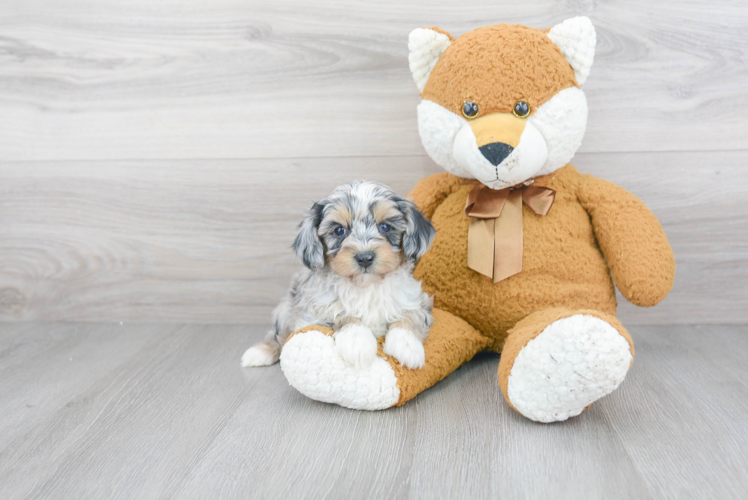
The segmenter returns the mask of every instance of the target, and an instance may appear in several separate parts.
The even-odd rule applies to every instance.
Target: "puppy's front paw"
[[[377,342],[371,330],[366,326],[355,324],[350,324],[345,326],[339,331],[334,334],[335,343],[337,351],[344,360],[353,365],[359,367],[366,367],[377,357]]]
[[[423,345],[416,336],[412,332],[402,328],[393,328],[387,333],[383,349],[385,353],[392,356],[398,360],[400,364],[410,369],[418,369],[423,367],[425,362],[425,353]]]

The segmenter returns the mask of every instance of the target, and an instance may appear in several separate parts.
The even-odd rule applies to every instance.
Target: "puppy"
[[[383,184],[365,181],[355,181],[339,187],[326,199],[313,204],[302,223],[293,245],[294,251],[307,268],[293,278],[289,292],[273,312],[273,326],[264,340],[249,348],[242,357],[243,367],[270,365],[278,361],[282,346],[293,331],[308,325],[322,325],[333,329],[336,348],[343,359],[355,366],[367,366],[377,355],[377,338],[386,336],[383,351],[410,369],[421,368],[426,360],[423,345],[432,324],[432,300],[421,288],[421,283],[412,277],[412,272],[419,259],[430,247],[435,235],[434,227],[419,211],[413,203],[399,196]]]

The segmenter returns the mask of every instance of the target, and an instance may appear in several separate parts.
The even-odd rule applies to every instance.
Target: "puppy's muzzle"
[[[361,268],[366,269],[370,267],[373,263],[375,258],[375,253],[372,251],[368,251],[366,252],[362,252],[355,255],[355,259],[358,264]]]

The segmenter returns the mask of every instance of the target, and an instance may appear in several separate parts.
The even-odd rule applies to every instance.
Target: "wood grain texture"
[[[64,321],[112,319],[130,321],[179,319],[183,313],[186,321],[267,323],[270,309],[283,294],[298,266],[290,249],[297,226],[313,201],[327,196],[334,187],[369,172],[371,178],[383,180],[404,194],[431,168],[423,157],[386,159],[366,158],[168,162],[81,163],[5,164],[0,170],[0,224],[6,236],[0,240],[0,318],[7,320],[38,319]],[[293,187],[279,184],[278,179],[292,179]]]
[[[744,362],[748,343],[745,327],[728,328],[703,326],[669,328],[637,327],[635,368],[621,389],[621,403],[617,410],[608,412],[608,418],[628,453],[637,464],[641,475],[655,498],[744,498],[748,482],[748,419],[748,369]],[[710,477],[706,470],[721,470],[720,475]],[[690,401],[682,399],[683,392],[688,392]],[[600,406],[612,404],[611,397]],[[657,367],[654,372],[648,370],[653,366]],[[705,449],[714,450],[704,454]]]
[[[131,335],[117,334],[118,325],[103,329],[94,325],[63,325],[48,324],[31,330],[24,328],[21,336],[3,336],[3,354],[0,364],[0,376],[3,380],[2,393],[2,417],[0,421],[0,448],[4,448],[12,437],[24,434],[30,427],[33,421],[43,418],[69,403],[71,394],[86,389],[92,381],[116,368],[123,361],[153,341],[154,334],[170,329],[166,326],[161,328],[143,327]],[[38,371],[28,370],[29,365],[39,367]]]
[[[84,498],[396,498],[570,498],[738,499],[748,496],[748,373],[743,354],[748,347],[748,329],[744,326],[677,327],[635,327],[630,330],[638,348],[635,364],[621,388],[575,419],[551,425],[529,422],[507,406],[496,383],[497,357],[482,355],[401,408],[375,412],[353,411],[307,399],[288,386],[278,366],[241,370],[238,360],[245,347],[262,337],[265,328],[226,325],[58,324],[0,324],[0,415],[19,414],[24,425],[2,429],[0,447],[0,497],[7,499]],[[47,401],[43,410],[32,407],[43,399]],[[135,339],[129,348],[124,339]]]
[[[675,249],[678,267],[675,288],[663,304],[649,311],[635,308],[621,299],[620,317],[629,324],[745,323],[748,273],[748,182],[744,166],[748,160],[748,64],[748,11],[741,2],[551,1],[467,0],[458,7],[451,1],[414,3],[286,0],[267,2],[239,0],[100,0],[9,0],[0,4],[0,321],[133,321],[265,323],[297,266],[288,249],[303,209],[342,182],[364,177],[383,181],[405,194],[421,177],[440,170],[425,155],[418,136],[415,111],[418,98],[407,64],[407,33],[416,26],[438,25],[457,35],[481,25],[507,21],[542,27],[582,13],[591,17],[598,30],[598,48],[592,74],[585,86],[590,108],[587,136],[575,161],[580,169],[616,182],[643,198],[661,219]]]
[[[468,0],[457,5],[448,0],[421,3],[340,1],[179,0],[89,1],[10,0],[0,5],[0,160],[185,159],[419,155],[423,153],[417,134],[415,107],[419,99],[407,64],[407,35],[415,27],[437,25],[457,35],[483,25],[505,22],[545,28],[579,14],[589,15],[597,27],[598,47],[592,74],[585,87],[592,112],[582,152],[744,149],[748,126],[744,117],[748,109],[746,50],[748,46],[748,14],[742,2],[668,1],[552,1]]]
[[[165,321],[264,324],[299,266],[289,248],[299,221],[312,201],[325,197],[335,185],[362,176],[389,183],[396,191],[406,194],[418,179],[440,170],[427,157],[411,157],[125,162],[5,163],[0,166],[0,223],[4,237],[0,239],[0,321]],[[743,306],[748,296],[748,205],[744,202],[748,189],[748,153],[718,152],[579,154],[574,161],[580,171],[592,173],[629,189],[645,201],[662,222],[675,251],[677,266],[676,284],[668,299],[654,309],[636,308],[621,298],[620,317],[628,324],[745,323],[748,313]]]

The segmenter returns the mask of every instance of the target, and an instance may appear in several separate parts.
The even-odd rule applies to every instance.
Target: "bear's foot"
[[[500,384],[508,401],[518,412],[534,421],[545,422],[562,421],[579,414],[595,401],[615,390],[624,379],[633,361],[633,345],[629,335],[616,319],[599,312],[580,311],[576,314],[560,310],[550,310],[536,313],[523,320],[511,331],[504,349],[500,365]]]
[[[290,385],[309,398],[361,410],[377,410],[401,405],[435,384],[489,345],[491,341],[484,337],[466,322],[444,311],[434,309],[433,314],[435,320],[428,337],[423,344],[423,358],[416,359],[412,364],[423,366],[418,369],[410,369],[391,355],[384,353],[384,338],[378,339],[376,356],[368,364],[355,366],[343,359],[332,330],[319,326],[305,327],[291,335],[283,347],[280,358],[280,365]],[[405,359],[408,364],[413,359]]]
[[[376,345],[374,357],[364,366],[356,366],[345,360],[340,354],[330,329],[311,329],[294,334],[285,344],[280,357],[280,365],[290,385],[309,398],[354,409],[365,410],[379,410],[394,406],[400,398],[400,394],[395,373],[390,363],[376,355]]]

